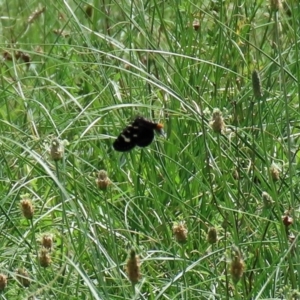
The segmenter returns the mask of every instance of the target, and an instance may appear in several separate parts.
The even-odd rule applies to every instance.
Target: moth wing
[[[146,127],[142,126],[141,127],[138,134],[136,141],[136,145],[140,147],[145,147],[149,145],[150,145],[154,138],[154,130],[151,128]]]
[[[130,150],[134,148],[136,145],[136,140],[134,137],[134,130],[132,126],[127,126],[123,131],[118,137],[113,144],[113,148],[117,151],[121,152],[125,152]]]
[[[131,141],[126,143],[122,135],[118,135],[120,136],[115,140],[113,144],[113,148],[117,151],[121,152],[125,152],[130,150],[134,148],[136,146],[135,142]]]

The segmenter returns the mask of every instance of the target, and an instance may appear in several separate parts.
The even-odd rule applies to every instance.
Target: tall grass
[[[300,4],[296,1],[169,1],[45,1],[22,1],[12,0],[1,3],[1,49],[2,53],[0,111],[0,210],[0,283],[0,299],[299,299],[299,153],[298,149],[300,92],[299,47]],[[113,151],[112,144],[115,138],[138,114],[164,125],[167,138],[157,136],[148,148],[138,148],[124,154]],[[135,254],[139,256],[138,282],[130,282],[128,258],[135,259]],[[105,170],[109,177],[98,183],[98,170]]]

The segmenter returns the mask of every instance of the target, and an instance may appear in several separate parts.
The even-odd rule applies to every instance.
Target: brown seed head
[[[278,167],[274,164],[272,164],[270,168],[270,171],[271,177],[274,182],[279,180],[280,178],[280,171]]]
[[[108,186],[109,186],[111,182],[107,175],[107,172],[104,170],[100,170],[98,174],[98,178],[96,179],[96,183],[99,189],[104,190],[106,190]]]
[[[270,6],[272,11],[277,11],[281,9],[282,7],[282,1],[280,0],[270,0]]]
[[[233,282],[236,284],[240,280],[243,275],[244,270],[245,266],[243,259],[239,256],[237,256],[233,258],[230,265],[230,273],[232,277]]]
[[[4,290],[6,288],[7,284],[7,276],[3,274],[0,274],[0,292]]]
[[[50,150],[50,154],[51,158],[55,161],[61,160],[63,156],[64,152],[64,148],[62,144],[58,139],[54,138],[51,142]]]
[[[232,173],[233,178],[236,180],[238,180],[240,176],[239,177],[239,173],[237,169],[234,169]]]
[[[210,123],[210,125],[214,132],[219,133],[223,132],[225,128],[225,125],[224,120],[222,116],[222,112],[217,108],[216,107],[213,111],[212,116]]]
[[[17,270],[17,278],[20,284],[25,287],[29,287],[30,285],[30,279],[28,273],[26,269],[21,268]]]
[[[30,199],[25,198],[23,199],[22,199],[20,203],[21,205],[21,209],[23,214],[25,218],[31,220],[33,218],[34,212],[34,208],[32,203]]]
[[[3,54],[3,59],[7,61],[12,61],[13,60],[13,56],[8,51],[4,51]]]
[[[53,245],[53,237],[50,235],[43,235],[42,238],[42,246],[47,249],[52,249]]]
[[[20,57],[26,64],[30,64],[31,60],[31,58],[29,54],[27,54],[29,53],[19,52]]]
[[[210,227],[208,230],[207,237],[207,241],[211,244],[213,244],[217,242],[217,232],[215,228],[214,227]]]
[[[44,248],[42,249],[41,250],[39,256],[39,261],[41,266],[45,268],[49,266],[50,266],[51,262],[51,257],[48,250]]]
[[[126,270],[128,277],[132,284],[136,284],[139,280],[141,278],[140,269],[140,262],[139,257],[133,249],[132,249],[130,253],[130,256],[128,260],[127,259]]]
[[[288,210],[282,217],[283,224],[287,227],[291,225],[292,223],[293,225],[293,219],[290,215],[290,213]]]
[[[93,6],[89,4],[87,4],[85,8],[85,12],[87,16],[87,17],[91,18],[93,13]]]
[[[187,239],[188,231],[184,222],[178,222],[180,223],[175,223],[172,228],[173,232],[174,235],[177,242],[182,244],[187,242]]]
[[[254,70],[252,73],[252,80],[253,92],[256,99],[260,99],[263,95],[262,89],[261,86],[261,80],[259,74],[257,70]]]
[[[193,27],[195,31],[199,31],[198,30],[200,27],[200,23],[198,19],[195,19],[193,22]]]

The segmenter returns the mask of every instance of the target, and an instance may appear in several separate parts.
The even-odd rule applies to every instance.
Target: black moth
[[[116,151],[125,152],[130,150],[134,148],[135,146],[144,147],[148,146],[154,139],[154,130],[161,134],[164,134],[163,129],[163,125],[159,123],[155,123],[148,120],[142,117],[136,117],[132,124],[128,125],[117,138],[113,144],[113,146]]]

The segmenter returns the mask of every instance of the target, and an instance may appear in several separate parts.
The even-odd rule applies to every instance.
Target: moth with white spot
[[[142,117],[136,117],[132,124],[128,125],[117,138],[113,144],[113,148],[117,151],[122,152],[130,151],[132,149],[136,146],[143,147],[150,145],[154,138],[154,134],[155,130],[158,134],[164,135],[163,126],[162,124],[149,121]]]

